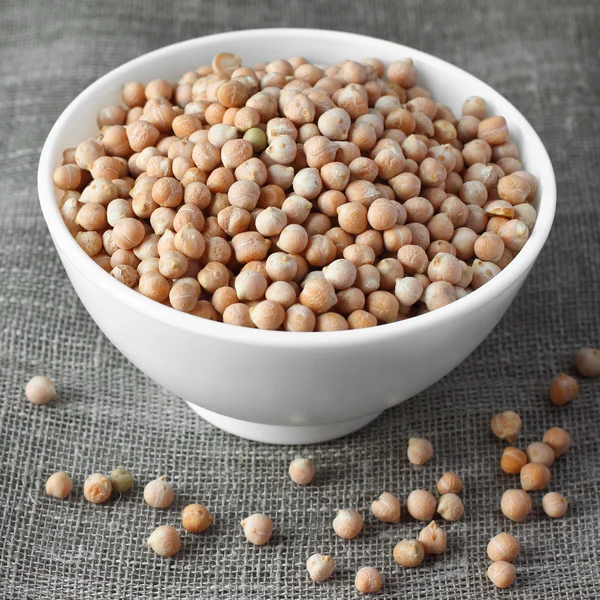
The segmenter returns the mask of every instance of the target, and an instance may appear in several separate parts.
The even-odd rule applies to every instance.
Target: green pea
[[[267,146],[267,137],[265,133],[262,129],[257,127],[253,127],[244,133],[243,139],[250,142],[255,152],[262,152]]]

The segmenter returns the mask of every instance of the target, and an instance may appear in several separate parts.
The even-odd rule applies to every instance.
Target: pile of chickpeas
[[[500,508],[505,517],[517,523],[524,523],[532,510],[531,492],[543,490],[550,484],[552,464],[571,448],[571,436],[561,427],[552,427],[544,433],[543,440],[529,444],[525,451],[512,445],[517,440],[523,425],[520,416],[511,410],[495,414],[490,424],[493,435],[511,445],[505,447],[500,462],[501,471],[510,475],[519,475],[521,488],[507,489],[500,500]],[[402,539],[390,550],[394,561],[402,567],[413,568],[419,566],[427,555],[440,555],[446,551],[447,533],[434,519],[436,513],[445,522],[456,522],[463,517],[465,508],[460,496],[464,486],[461,478],[456,472],[445,472],[437,482],[438,499],[431,491],[424,489],[412,490],[406,500],[406,513],[416,521],[428,523],[415,538]],[[486,573],[493,584],[502,589],[512,586],[516,577],[514,563],[520,552],[520,543],[511,533],[501,532],[492,538],[487,547],[487,554],[492,562]],[[105,503],[113,495],[127,493],[133,487],[133,475],[122,467],[117,467],[108,476],[96,472],[86,479],[83,488],[84,498],[94,504]],[[171,556],[177,553],[182,545],[179,531],[171,525],[161,525],[153,531],[147,541],[147,546],[160,556]],[[268,543],[273,533],[273,521],[267,514],[253,513],[240,522],[245,537],[250,543],[261,546]],[[348,540],[356,538],[363,532],[364,516],[354,508],[345,508],[338,511],[332,522],[333,530],[338,537]],[[397,496],[384,492],[371,503],[370,511],[373,517],[386,524],[397,524],[401,521],[402,505]],[[172,484],[163,476],[151,481],[145,486],[143,496],[146,503],[154,508],[168,508],[173,502],[175,494]],[[213,516],[203,504],[190,504],[182,511],[181,524],[186,533],[203,533],[213,522]],[[36,376],[28,382],[24,393],[32,404],[43,405],[58,397],[53,382],[45,376]],[[585,346],[574,353],[574,365],[580,376],[588,378],[600,376],[600,350]],[[331,555],[316,553],[308,558],[306,566],[310,579],[318,584],[327,580],[334,574],[335,560]],[[576,398],[578,389],[573,392],[574,377],[561,373],[552,379],[548,393],[553,404],[564,405]],[[429,462],[435,454],[430,440],[415,437],[408,440],[406,455],[411,465],[422,466]],[[357,569],[354,586],[361,593],[378,592],[384,584],[381,572],[371,565]],[[288,467],[289,478],[297,485],[309,485],[317,472],[314,463],[308,458],[295,458]],[[72,483],[68,473],[61,471],[51,475],[45,484],[46,493],[58,499],[66,499],[72,491]],[[556,492],[547,492],[541,499],[542,510],[551,518],[562,518],[568,510],[568,499]]]
[[[525,171],[504,117],[490,116],[483,98],[468,97],[458,118],[447,105],[434,102],[428,89],[417,86],[417,70],[411,59],[394,61],[386,68],[380,59],[350,60],[325,68],[298,57],[245,67],[236,55],[221,52],[209,64],[184,74],[176,84],[161,80],[123,85],[122,104],[104,107],[98,114],[99,133],[63,153],[64,162],[54,173],[54,182],[64,193],[58,204],[65,223],[83,250],[116,279],[149,298],[195,316],[258,329],[305,332],[355,329],[395,322],[445,306],[479,288],[505,268],[526,243],[537,216],[532,204],[538,185],[535,176]]]

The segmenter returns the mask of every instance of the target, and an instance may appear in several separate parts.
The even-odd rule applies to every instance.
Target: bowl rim
[[[378,343],[397,335],[415,335],[426,329],[442,325],[443,321],[455,318],[464,313],[474,311],[516,284],[534,264],[551,230],[556,207],[556,182],[551,160],[543,143],[529,122],[512,103],[486,83],[455,65],[422,51],[390,41],[353,33],[323,29],[293,28],[264,28],[239,30],[208,35],[175,43],[141,55],[110,71],[92,83],[75,97],[63,111],[49,132],[40,156],[38,171],[38,194],[42,211],[53,241],[61,253],[82,276],[129,308],[171,327],[210,338],[261,347],[298,348],[337,347],[352,343]],[[52,178],[57,152],[64,151],[59,146],[60,137],[70,118],[71,113],[78,109],[98,90],[125,71],[152,60],[156,56],[200,49],[205,44],[222,43],[225,48],[230,41],[244,37],[261,43],[265,36],[300,36],[306,39],[307,44],[326,35],[328,42],[347,42],[374,41],[395,55],[402,53],[424,63],[437,64],[460,78],[463,83],[475,83],[483,88],[489,97],[499,99],[514,111],[512,119],[516,119],[524,137],[535,146],[539,170],[543,175],[543,197],[532,234],[523,248],[511,263],[489,282],[461,299],[440,309],[401,321],[371,328],[332,332],[297,332],[268,331],[229,325],[200,318],[178,311],[150,299],[120,283],[93,261],[79,246],[66,227],[58,208],[56,192]]]

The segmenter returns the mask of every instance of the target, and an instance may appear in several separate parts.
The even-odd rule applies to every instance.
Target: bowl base
[[[280,426],[263,424],[235,419],[209,411],[191,403],[187,402],[188,406],[205,420],[220,429],[236,436],[258,442],[283,445],[310,444],[328,441],[347,435],[360,429],[378,417],[382,413],[373,413],[361,418],[334,424],[307,426]]]

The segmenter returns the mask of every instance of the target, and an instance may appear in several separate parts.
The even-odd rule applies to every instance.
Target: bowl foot
[[[254,441],[266,443],[285,445],[320,443],[342,437],[360,429],[378,417],[382,413],[373,413],[361,418],[334,424],[307,426],[284,426],[270,425],[234,419],[207,410],[188,402],[189,407],[211,424],[233,435]]]

